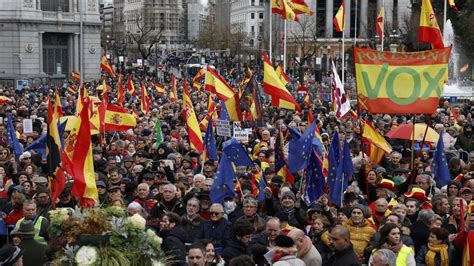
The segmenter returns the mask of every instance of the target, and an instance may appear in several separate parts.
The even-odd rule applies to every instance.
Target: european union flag
[[[437,145],[436,150],[434,154],[433,159],[431,166],[432,171],[435,177],[435,179],[437,183],[441,187],[448,184],[451,179],[451,178],[446,157],[442,135],[444,133],[440,133],[440,136]]]
[[[217,177],[214,182],[210,190],[209,195],[212,203],[219,203],[223,201],[227,197],[235,198],[236,194],[234,190],[234,186],[233,182],[235,175],[231,161],[226,156],[222,156],[219,165],[217,173]]]
[[[245,149],[236,139],[233,138],[223,143],[223,157],[226,156],[229,161],[233,163],[237,166],[248,166],[253,167],[254,165],[253,161],[251,159],[247,153]]]
[[[342,197],[343,191],[347,188],[348,184],[348,177],[354,174],[354,169],[351,157],[348,143],[344,140],[343,153],[340,152],[339,137],[337,132],[335,132],[333,138],[329,152],[328,159],[328,176],[327,181],[330,192],[329,197],[330,202],[331,202],[338,206],[342,206]]]
[[[259,183],[259,192],[257,196],[257,200],[260,201],[266,200],[265,199],[265,191],[264,191],[267,186],[268,186],[265,174],[263,172]]]
[[[46,139],[47,135],[46,134],[41,136],[41,137],[37,139],[27,147],[24,150],[26,151],[33,150],[42,155],[42,159],[46,159]],[[62,146],[63,148],[64,146],[64,139],[63,135],[67,122],[67,120],[66,120],[58,126],[58,128],[60,139]]]
[[[219,115],[220,120],[231,121],[231,119],[229,115],[225,104],[224,101],[221,101],[221,108],[220,117]]]
[[[312,150],[313,140],[315,136],[315,122],[313,121],[310,126],[309,126],[301,137],[293,139],[289,141],[288,160],[288,168],[291,173],[294,173],[304,169],[306,166],[310,156]]]
[[[217,161],[218,159],[217,148],[216,146],[214,132],[213,127],[213,123],[212,119],[209,119],[204,139],[204,143],[206,151],[206,154],[209,159],[213,161]]]
[[[16,160],[17,159],[22,155],[23,151],[23,149],[18,140],[16,136],[16,132],[14,127],[13,124],[11,115],[10,114],[6,117],[8,118],[7,125],[6,140],[8,145],[12,148],[15,155]]]
[[[275,156],[274,154],[275,160],[275,172],[278,173],[278,171],[286,165],[286,163],[283,151],[283,138],[280,129],[275,140],[274,148],[275,152]]]
[[[323,173],[322,166],[322,161],[318,157],[314,151],[312,151],[310,157],[306,171],[306,194],[308,198],[311,203],[317,200],[322,196],[324,192],[325,180]]]

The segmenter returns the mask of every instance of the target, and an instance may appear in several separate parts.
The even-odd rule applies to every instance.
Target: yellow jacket
[[[371,239],[375,231],[371,225],[370,224],[370,223],[365,220],[359,225],[354,225],[351,220],[349,220],[346,225],[350,232],[351,243],[352,243],[355,253],[360,257],[364,254],[364,250],[370,242]]]

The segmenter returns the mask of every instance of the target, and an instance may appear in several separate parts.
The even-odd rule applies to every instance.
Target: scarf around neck
[[[303,257],[310,251],[312,246],[313,246],[311,239],[307,236],[305,236],[303,241],[302,245],[298,246],[297,255],[298,258],[302,258]]]
[[[425,261],[427,266],[434,266],[436,265],[435,261],[435,257],[438,252],[440,255],[440,266],[448,266],[449,264],[448,251],[448,245],[444,244],[440,244],[436,245],[432,244],[428,244],[427,247],[428,247],[428,251],[426,255],[425,256]]]
[[[399,250],[402,248],[403,244],[404,243],[400,240],[398,244],[393,245],[389,245],[388,243],[383,244],[382,247],[383,248],[389,249],[390,250],[396,254],[398,254]]]

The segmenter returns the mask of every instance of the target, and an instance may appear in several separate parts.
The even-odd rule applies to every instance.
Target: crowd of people
[[[442,188],[430,169],[436,143],[417,144],[412,152],[410,141],[387,138],[394,150],[378,164],[371,163],[361,143],[359,120],[350,116],[339,118],[331,110],[329,102],[319,94],[330,92],[329,78],[300,86],[309,88],[311,104],[303,104],[304,97],[298,98],[304,110],[300,112],[288,111],[271,106],[269,99],[263,93],[261,118],[262,124],[252,121],[243,121],[243,126],[252,129],[248,141],[242,143],[254,163],[254,167],[237,167],[235,187],[237,197],[227,197],[221,202],[212,202],[209,194],[217,177],[218,161],[203,159],[203,155],[191,149],[186,124],[182,117],[182,99],[172,102],[167,95],[154,92],[155,78],[144,73],[133,73],[133,80],[150,88],[151,110],[148,115],[138,114],[136,127],[127,131],[108,133],[101,145],[97,136],[92,136],[94,168],[99,196],[98,207],[115,206],[125,209],[129,215],[140,214],[147,220],[147,226],[163,239],[162,250],[171,257],[174,265],[435,265],[462,265],[473,243],[469,233],[474,229],[474,212],[470,209],[474,191],[474,150],[472,102],[457,105],[441,100],[438,112],[432,116],[371,114],[364,111],[358,114],[373,122],[378,132],[383,135],[393,128],[416,121],[426,121],[442,135],[452,181]],[[48,262],[49,225],[48,213],[53,207],[45,157],[36,150],[25,151],[17,158],[3,136],[0,149],[0,233],[3,247],[0,251],[0,265],[42,265]],[[343,206],[338,207],[328,200],[327,193],[314,202],[308,202],[301,187],[302,173],[283,173],[275,171],[275,138],[280,131],[288,144],[288,127],[297,128],[302,132],[308,127],[308,112],[312,113],[320,130],[323,144],[328,151],[334,132],[338,132],[341,140],[349,143],[355,171],[343,196]],[[0,94],[13,100],[0,106],[0,118],[11,114],[17,137],[25,148],[47,132],[47,104],[55,91],[59,92],[64,115],[75,115],[78,95],[64,87],[43,85],[21,89],[2,88]],[[191,98],[199,122],[206,117],[209,91],[191,88]],[[71,195],[74,178],[68,177],[66,187],[57,200],[54,208],[77,208],[79,200]],[[243,65],[224,77],[232,84],[237,84],[246,71]],[[127,94],[123,107],[140,111],[140,99]],[[259,191],[256,176],[266,178],[268,185],[264,190],[265,200],[258,200]],[[117,86],[115,78],[106,80],[111,87],[108,98],[113,104],[116,100]],[[90,95],[103,96],[95,88],[101,81],[86,84]],[[162,143],[156,143],[156,120],[161,120]],[[23,119],[32,119],[33,133],[24,133]],[[225,137],[217,136],[219,154]],[[5,123],[0,126],[0,132],[5,136]],[[180,80],[178,91],[183,88]]]

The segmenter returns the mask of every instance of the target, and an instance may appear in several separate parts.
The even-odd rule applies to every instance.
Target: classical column
[[[352,36],[351,35],[351,4],[352,0],[344,1],[345,7],[345,39],[348,39],[354,37]]]
[[[80,50],[79,43],[79,33],[74,33],[73,36],[73,56],[72,60],[74,65],[73,66],[73,70],[80,72],[79,61],[80,60],[79,55],[79,48]]]
[[[368,7],[368,1],[366,0],[361,0],[360,11],[359,22],[360,20],[359,27],[359,38],[366,39],[367,37],[367,31]],[[377,13],[378,15],[378,10]]]
[[[38,40],[39,43],[38,44],[39,64],[39,72],[40,74],[44,73],[43,63],[44,65],[43,58],[43,36],[44,32],[39,32],[38,35],[39,35]]]
[[[68,67],[68,72],[66,75],[72,70],[73,70],[74,63],[73,59],[74,55],[74,34],[68,34],[68,64],[67,69]]]
[[[334,10],[334,4],[333,0],[326,0],[326,10],[325,29],[325,37],[328,38],[332,38],[333,36],[333,19],[334,13],[333,8]]]

